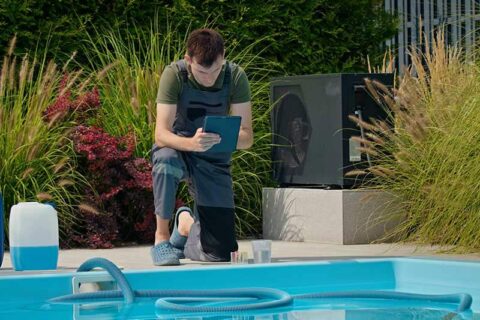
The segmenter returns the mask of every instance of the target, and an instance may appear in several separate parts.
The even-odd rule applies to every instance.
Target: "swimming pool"
[[[166,268],[141,271],[124,271],[126,278],[134,289],[148,290],[169,289],[211,289],[257,287],[275,288],[292,294],[360,290],[375,290],[429,294],[469,293],[473,298],[472,310],[458,314],[454,312],[455,306],[449,304],[410,300],[359,299],[358,298],[295,300],[292,306],[264,310],[229,313],[170,313],[155,307],[155,299],[143,298],[130,305],[121,302],[93,301],[81,304],[48,304],[49,299],[72,293],[74,283],[89,281],[95,276],[100,280],[108,277],[105,272],[6,276],[0,278],[0,319],[180,319],[184,320],[217,319],[253,320],[282,319],[347,319],[351,320],[370,319],[474,319],[479,317],[480,309],[480,263],[410,258],[395,258],[390,259],[365,259],[255,265],[228,265],[189,269]]]

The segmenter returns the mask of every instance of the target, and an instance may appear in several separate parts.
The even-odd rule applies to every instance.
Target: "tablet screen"
[[[206,116],[204,122],[203,132],[216,133],[220,135],[221,139],[220,143],[215,145],[205,152],[232,152],[236,150],[236,149],[241,121],[241,116]]]

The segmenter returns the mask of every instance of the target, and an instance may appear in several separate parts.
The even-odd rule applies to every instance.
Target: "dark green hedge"
[[[141,28],[148,27],[157,10],[162,18],[168,13],[170,21],[176,24],[180,23],[182,28],[202,26],[207,21],[213,21],[214,25],[229,39],[237,39],[240,45],[247,45],[260,38],[267,37],[257,49],[263,56],[280,62],[289,74],[297,74],[365,70],[365,58],[368,53],[374,62],[382,55],[382,42],[396,32],[395,20],[383,11],[383,0],[275,0],[271,1],[243,0],[226,1],[218,0],[187,0],[165,1],[129,0],[118,1],[112,0],[2,0],[0,4],[0,41],[3,55],[7,49],[8,42],[16,32],[18,40],[16,50],[18,54],[34,50],[37,45],[44,49],[50,34],[49,54],[65,60],[72,52],[80,49],[81,42],[92,28],[117,27],[124,32],[128,32],[135,25]],[[79,52],[80,61],[83,53]]]
[[[100,28],[109,26],[118,27],[125,30],[129,28],[135,20],[146,26],[144,21],[148,21],[154,14],[156,5],[154,1],[115,0],[1,0],[0,5],[0,39],[2,54],[6,52],[8,44],[13,35],[17,34],[16,54],[22,54],[28,51],[34,51],[37,45],[41,49],[48,47],[49,53],[65,60],[73,51],[79,50],[81,41],[86,38],[86,31],[91,31],[93,27]],[[154,3],[151,7],[146,3]]]
[[[270,39],[263,44],[268,47],[263,55],[282,63],[289,74],[297,74],[365,70],[367,53],[377,61],[383,54],[382,42],[395,34],[396,30],[395,19],[384,11],[383,0],[293,0],[253,1],[225,1],[207,0],[205,1],[178,1],[174,7],[179,16],[183,17],[185,22],[191,21],[196,25],[200,25],[205,18],[209,17],[215,20],[216,24],[229,39],[241,38],[241,44],[246,45],[253,40],[269,35]]]

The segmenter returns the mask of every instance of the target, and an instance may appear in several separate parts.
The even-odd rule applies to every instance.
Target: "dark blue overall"
[[[230,169],[231,153],[188,152],[180,151],[169,148],[160,148],[154,145],[152,155],[153,167],[152,171],[155,207],[155,213],[164,219],[170,219],[173,213],[178,185],[183,180],[187,182],[191,193],[195,201],[194,213],[197,218],[190,232],[184,251],[185,256],[193,260],[206,261],[229,261],[231,252],[236,251],[238,247],[235,236],[235,228],[234,201]],[[172,132],[185,137],[192,137],[198,128],[202,127],[205,115],[227,115],[230,107],[230,93],[231,71],[230,67],[227,63],[222,89],[215,91],[202,91],[189,85],[187,69],[184,60],[176,62],[182,74],[183,87],[177,107],[177,112]]]

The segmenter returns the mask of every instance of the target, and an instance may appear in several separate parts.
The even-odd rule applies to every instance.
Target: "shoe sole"
[[[152,263],[156,266],[171,266],[180,265],[180,261],[177,259],[170,259],[166,260],[158,262],[157,262]]]

